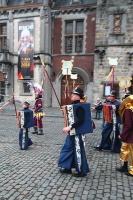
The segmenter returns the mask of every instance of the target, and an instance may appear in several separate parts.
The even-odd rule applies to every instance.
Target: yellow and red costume
[[[124,162],[125,163],[129,161],[130,165],[129,169],[127,173],[124,174],[133,176],[133,95],[131,95],[125,99],[121,104],[119,108],[119,114],[120,114],[123,125],[122,133],[120,135],[122,142],[121,150],[120,153],[120,160]],[[118,171],[120,171],[119,169]]]

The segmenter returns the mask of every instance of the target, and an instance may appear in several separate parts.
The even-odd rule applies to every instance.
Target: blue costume
[[[19,145],[21,150],[25,150],[29,148],[27,147],[33,144],[31,140],[28,136],[28,130],[29,128],[34,126],[33,121],[33,111],[32,111],[27,107],[28,108],[24,108],[21,112],[20,110],[20,124],[19,139]]]
[[[76,168],[76,172],[78,172],[82,174],[85,174],[89,172],[89,168],[87,162],[85,150],[84,143],[84,135],[80,134],[81,135],[71,135],[73,136],[67,135],[64,146],[63,147],[61,151],[58,163],[58,167],[68,169],[66,170],[71,170],[72,168]],[[76,113],[77,117],[77,121],[72,124],[72,128],[76,128],[81,125],[84,121],[85,115],[85,110],[80,107],[78,107]],[[76,104],[81,102],[78,99],[71,104]],[[78,149],[79,151],[76,150]]]
[[[111,105],[115,105],[116,106],[116,110],[115,112],[116,116],[115,133],[113,133],[113,136],[111,140],[110,136],[113,130],[113,120],[112,123],[108,123],[107,121],[103,129],[101,135],[102,133],[102,137],[99,147],[98,145],[99,150],[105,149],[106,150],[110,150],[112,152],[119,153],[120,151],[121,146],[121,142],[118,137],[120,134],[119,124],[121,123],[120,117],[118,113],[118,109],[120,105],[120,102],[119,102],[115,100],[114,102],[109,101],[105,104]]]

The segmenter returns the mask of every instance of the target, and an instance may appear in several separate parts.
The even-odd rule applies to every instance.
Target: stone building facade
[[[117,1],[113,0],[109,1],[109,0],[54,0],[49,1],[47,0],[11,0],[5,1],[1,0],[0,3],[0,86],[0,100],[2,101],[10,96],[14,93],[15,97],[21,101],[26,99],[31,102],[34,101],[34,94],[31,90],[27,88],[27,82],[36,82],[41,84],[44,76],[44,71],[42,65],[41,60],[34,61],[34,69],[33,76],[28,76],[23,79],[18,79],[18,58],[19,28],[21,23],[32,23],[34,27],[33,33],[34,35],[34,56],[40,56],[45,64],[49,77],[45,77],[43,97],[44,99],[44,106],[48,107],[51,106],[59,106],[57,98],[58,97],[60,103],[65,104],[70,102],[70,92],[75,87],[79,85],[84,90],[87,95],[89,102],[93,102],[96,98],[100,97],[104,100],[109,93],[111,89],[117,90],[120,100],[124,94],[126,88],[132,92],[133,92],[133,81],[130,87],[130,80],[133,76],[133,62],[132,58],[133,54],[133,36],[132,38],[133,20],[132,12],[133,8],[133,0],[126,0],[128,1],[121,0]],[[114,64],[109,64],[109,57],[113,59],[118,58],[118,62],[114,67]],[[71,71],[64,72],[66,69]]]
[[[130,87],[131,80],[133,76],[133,62],[132,58],[133,46],[133,38],[132,34],[133,30],[133,0],[126,0],[128,1],[120,0],[119,1],[113,0],[97,0],[96,28],[95,48],[94,75],[94,89],[93,87],[94,95],[94,99],[99,97],[104,99],[111,89],[115,89],[118,93],[118,97],[121,99],[125,92],[125,87],[133,93],[133,81]],[[111,71],[113,64],[109,63],[108,57],[113,58],[118,58],[118,64],[114,68],[114,77],[110,76],[108,77]],[[111,84],[114,79],[114,85]]]
[[[27,82],[36,82],[41,84],[44,76],[44,71],[40,60],[34,61],[34,70],[30,67],[29,75],[25,74],[25,67],[29,66],[27,59],[32,60],[24,57],[20,53],[22,49],[19,47],[21,39],[22,33],[21,29],[25,26],[29,27],[33,27],[32,33],[34,44],[31,44],[34,52],[34,56],[40,56],[45,64],[48,75],[45,74],[43,98],[44,98],[44,106],[48,107],[51,106],[60,106],[57,100],[57,96],[61,104],[65,104],[70,102],[70,91],[74,89],[77,85],[81,86],[91,101],[93,97],[93,72],[94,66],[95,32],[96,1],[97,0],[72,0],[64,1],[54,0],[50,1],[46,0],[9,0],[7,1],[0,1],[0,26],[1,32],[0,38],[2,38],[0,42],[1,47],[0,52],[1,57],[0,64],[0,91],[1,101],[8,98],[14,93],[16,99],[23,101],[27,98],[30,102],[34,101],[34,92],[29,88],[27,88]],[[73,65],[72,70],[72,75],[78,78],[70,79],[70,73],[67,77],[69,79],[66,85],[66,76],[62,72],[62,60],[65,61],[64,65],[66,65],[66,60]],[[22,52],[26,54],[31,54],[31,49],[25,50]],[[21,65],[19,65],[20,62],[19,58],[21,56]],[[23,67],[23,73],[19,66]],[[33,72],[31,76],[31,68]],[[66,93],[66,88],[68,85],[67,91]],[[52,83],[53,89],[51,86]],[[66,33],[67,29],[68,33]]]
[[[93,97],[93,73],[94,65],[95,33],[95,27],[96,5],[96,0],[82,1],[78,0],[76,1],[68,0],[67,2],[64,0],[60,1],[56,0],[52,8],[52,16],[53,38],[52,60],[53,68],[53,83],[60,101],[62,105],[70,103],[70,93],[76,86],[80,86],[85,92],[88,98],[88,101],[92,101]],[[75,80],[70,74],[64,74],[62,70],[62,65],[63,65],[62,61],[66,62],[73,60],[73,65],[71,73],[73,75],[77,75],[77,78]],[[52,97],[52,106],[58,106],[57,101],[53,94]]]
[[[0,45],[1,47],[0,52],[1,58],[0,63],[1,85],[1,101],[4,94],[5,98],[11,97],[14,92],[15,99],[21,101],[27,100],[33,103],[34,99],[34,94],[33,90],[27,87],[27,82],[36,82],[40,84],[43,80],[44,72],[43,68],[41,64],[41,60],[34,61],[33,65],[34,69],[33,76],[26,76],[23,78],[18,79],[18,67],[19,59],[18,61],[19,53],[19,48],[18,46],[19,42],[22,38],[22,31],[19,36],[19,31],[23,29],[28,29],[28,30],[32,29],[33,33],[32,37],[34,42],[33,48],[34,56],[40,56],[45,63],[46,68],[49,74],[51,73],[51,16],[50,9],[48,5],[48,1],[38,0],[31,1],[23,0],[17,0],[13,1],[10,0],[6,1],[0,1],[0,31],[1,29],[0,36]],[[44,90],[45,92],[44,98],[45,106],[51,106],[51,87],[49,82],[46,77]],[[29,66],[26,64],[27,60],[24,60],[23,66],[26,67]],[[23,52],[26,47],[23,46]],[[29,59],[28,57],[23,59]],[[28,54],[27,51],[26,49],[26,54]]]

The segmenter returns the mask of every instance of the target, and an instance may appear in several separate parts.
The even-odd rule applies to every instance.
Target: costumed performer
[[[116,168],[117,171],[125,173],[125,175],[129,176],[133,176],[133,95],[128,95],[124,96],[126,97],[121,104],[119,108],[119,113],[121,117],[122,123],[123,125],[122,132],[119,137],[121,139],[122,143],[120,154],[120,160],[123,161],[123,165],[119,168]],[[129,169],[128,168],[128,160],[130,164]]]
[[[121,142],[118,137],[120,134],[119,124],[121,123],[120,117],[118,111],[120,104],[119,100],[118,102],[117,99],[117,95],[116,91],[112,90],[108,98],[108,102],[107,100],[106,105],[112,106],[110,108],[112,112],[111,121],[112,122],[106,122],[105,126],[103,128],[101,133],[102,137],[102,138],[99,145],[94,147],[97,150],[101,151],[102,149],[109,150],[112,152],[117,153],[121,152],[120,151],[121,146]],[[113,135],[111,139],[111,134],[113,131]]]
[[[34,110],[34,131],[31,133],[41,135],[45,134],[43,132],[43,125],[42,120],[45,114],[44,114],[43,110],[43,106],[42,91],[43,91],[41,86],[40,85],[36,83],[35,85],[34,83],[35,98],[35,103],[33,108]]]
[[[18,111],[18,119],[20,123],[19,139],[19,142],[20,150],[25,150],[29,148],[27,147],[33,144],[33,143],[29,137],[28,134],[30,126],[31,127],[33,127],[33,111],[29,109],[30,103],[28,101],[24,101],[23,105],[21,106],[23,107],[22,111]]]
[[[72,173],[72,168],[76,168],[76,171],[73,175],[76,177],[82,177],[86,176],[89,171],[89,169],[86,156],[84,142],[84,135],[82,134],[78,135],[74,135],[70,136],[69,133],[73,128],[76,128],[83,124],[85,117],[85,112],[83,108],[79,106],[76,111],[77,119],[71,126],[64,127],[63,130],[64,133],[68,134],[65,141],[64,145],[61,150],[58,162],[58,166],[60,169],[60,173],[64,173],[68,174]],[[82,89],[78,87],[72,92],[71,97],[72,104],[84,104],[79,100],[84,99],[84,94]],[[79,167],[78,157],[79,158],[81,158],[80,162],[81,162]],[[77,150],[77,146],[80,150],[78,152]]]

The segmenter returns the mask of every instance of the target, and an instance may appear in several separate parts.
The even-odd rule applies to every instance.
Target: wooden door
[[[78,86],[82,89],[84,90],[84,81],[82,76],[78,75],[77,74],[77,79],[73,80],[75,79],[71,79],[69,75],[65,76],[64,75],[61,81],[61,105],[66,105],[71,103],[71,93],[74,89],[74,88]]]

